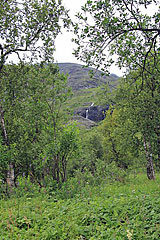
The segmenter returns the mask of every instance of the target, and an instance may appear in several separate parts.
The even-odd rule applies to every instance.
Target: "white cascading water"
[[[86,119],[88,119],[88,114],[89,110],[87,108],[86,113]]]
[[[86,119],[88,119],[88,117],[89,113],[88,115],[89,109],[87,109],[86,112]],[[92,107],[93,107],[94,103],[93,102],[89,108]]]
[[[95,104],[93,102],[90,107],[91,107]]]

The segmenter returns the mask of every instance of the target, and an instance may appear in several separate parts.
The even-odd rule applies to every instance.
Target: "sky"
[[[56,44],[56,51],[54,54],[54,58],[56,62],[66,62],[79,63],[83,64],[83,63],[76,59],[73,54],[72,55],[73,49],[77,46],[70,40],[74,37],[73,33],[69,32],[65,31],[67,30],[62,30],[62,34],[59,34],[57,38],[56,39],[55,46]],[[66,8],[66,9],[70,9],[70,13],[69,13],[73,20],[74,18],[75,20],[75,15],[81,8],[81,6],[85,4],[86,0],[63,0],[63,3]]]
[[[56,51],[54,54],[54,58],[55,62],[61,63],[64,62],[78,63],[83,65],[84,63],[81,61],[76,59],[74,55],[71,53],[73,53],[73,49],[77,47],[76,46],[71,40],[74,36],[74,34],[65,30],[62,30],[62,34],[59,34],[55,42],[56,47]],[[72,19],[76,19],[75,16],[75,14],[81,10],[81,6],[83,6],[86,2],[86,0],[63,0],[63,3],[66,8],[66,9],[70,9],[70,17],[71,15]],[[121,76],[123,75],[123,71],[119,69],[118,68],[118,67],[114,65],[110,68],[110,72],[115,74],[119,76]]]
[[[61,63],[64,62],[69,62],[74,63],[85,64],[79,60],[77,60],[73,54],[73,49],[77,47],[76,46],[71,40],[74,36],[74,34],[73,33],[62,30],[62,34],[59,34],[55,41],[56,51],[54,54],[54,58],[55,62]],[[70,16],[73,18],[71,19],[75,19],[75,14],[81,10],[81,6],[83,6],[86,2],[86,0],[63,0],[63,3],[66,8],[66,9],[70,9]],[[123,75],[123,71],[119,69],[118,68],[118,67],[114,65],[110,68],[110,72],[115,74],[119,76],[121,76]]]
[[[54,54],[54,61],[58,63],[67,62],[74,63],[85,64],[79,60],[76,59],[72,53],[73,53],[74,48],[76,48],[76,46],[71,40],[74,36],[74,34],[63,29],[62,30],[62,34],[59,34],[56,38],[55,44],[56,48],[56,50]],[[72,20],[76,19],[75,17],[76,13],[80,11],[82,6],[86,3],[87,0],[63,0],[63,3],[66,8],[66,9],[70,10],[70,16],[72,19]],[[110,67],[110,72],[115,74],[119,76],[121,76],[123,75],[123,71],[119,69],[118,68],[118,67],[114,65]],[[149,15],[156,11],[157,7],[155,5],[151,7],[147,13]],[[13,56],[14,61],[17,56]],[[160,0],[157,0],[158,3]],[[145,10],[144,8],[143,13]]]
[[[68,62],[84,64],[84,63],[76,59],[72,53],[74,48],[76,48],[76,45],[70,40],[74,37],[73,33],[67,32],[64,30],[63,29],[62,34],[59,34],[57,38],[55,43],[56,45],[56,51],[54,55],[55,62]],[[83,6],[86,2],[86,0],[63,0],[63,2],[64,6],[68,9],[70,9],[70,17],[71,15],[72,19],[75,19],[75,14],[79,11],[80,11],[82,4]],[[123,71],[119,69],[118,68],[118,67],[114,65],[110,68],[110,72],[119,75],[117,76],[121,76],[123,75]],[[156,11],[157,6],[153,5],[149,10],[147,9],[148,12],[145,12],[149,15]]]

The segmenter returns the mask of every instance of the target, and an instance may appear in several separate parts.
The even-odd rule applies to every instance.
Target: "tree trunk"
[[[2,107],[1,105],[0,107],[0,111],[1,123],[3,135],[3,137],[5,145],[9,145],[7,133],[5,125],[4,114]]]
[[[54,158],[54,164],[52,170],[52,176],[53,180],[54,180],[59,184],[60,181],[59,176],[59,157],[57,154]]]
[[[146,155],[147,163],[147,176],[149,180],[155,180],[155,174],[153,164],[153,160],[152,156],[151,147],[150,143],[146,143],[145,139],[144,142],[144,147]]]
[[[65,156],[63,156],[62,159],[62,171],[63,171],[61,175],[62,175],[62,182],[66,182],[67,178],[66,168],[67,166],[67,161]]]
[[[7,177],[6,181],[9,187],[11,187],[15,186],[14,181],[14,168],[12,164],[9,164],[9,168],[7,172]]]
[[[2,106],[0,106],[0,116],[1,124],[3,135],[3,140],[5,145],[9,147],[9,142],[7,132],[5,125],[4,112],[2,108]],[[12,163],[9,163],[7,174],[6,182],[10,187],[14,186],[14,167]]]

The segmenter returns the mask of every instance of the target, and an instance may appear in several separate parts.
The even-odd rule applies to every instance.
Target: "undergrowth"
[[[89,184],[87,184],[76,193],[68,196],[66,188],[71,192],[74,191],[74,181],[70,182],[70,188],[67,186],[48,193],[44,189],[39,193],[36,189],[34,194],[28,194],[24,191],[16,193],[16,198],[14,194],[10,199],[2,199],[0,202],[0,239],[5,240],[13,239],[26,240],[30,239],[45,240],[53,239],[80,240],[96,240],[100,239],[111,240],[126,240],[139,239],[156,240],[160,239],[160,200],[159,196],[160,184],[159,177],[154,181],[147,180],[145,175],[142,174],[137,176],[131,176],[126,183],[118,182],[103,184],[94,187]]]

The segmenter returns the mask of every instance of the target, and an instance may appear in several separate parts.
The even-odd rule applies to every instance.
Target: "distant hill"
[[[64,110],[70,115],[72,120],[76,120],[79,126],[82,126],[86,128],[90,128],[97,125],[94,123],[104,119],[104,109],[108,109],[108,105],[102,106],[99,105],[99,99],[98,97],[104,85],[105,84],[109,83],[110,88],[117,86],[119,77],[114,74],[107,76],[102,75],[102,72],[91,68],[86,68],[82,66],[84,65],[72,63],[58,63],[59,68],[61,73],[68,74],[68,86],[72,87],[73,92],[73,96],[64,104]],[[92,69],[93,73],[94,73],[92,77],[89,74]],[[86,116],[86,112],[88,108],[88,119]]]
[[[58,63],[58,64],[60,71],[66,74],[68,74],[68,85],[71,86],[73,90],[87,89],[91,88],[95,88],[109,82],[109,84],[111,87],[116,85],[119,77],[117,75],[113,74],[112,74],[109,76],[102,76],[102,72],[98,70],[96,70],[92,68],[86,68],[82,66],[84,65],[73,63]],[[91,70],[94,72],[92,79],[89,73]]]

